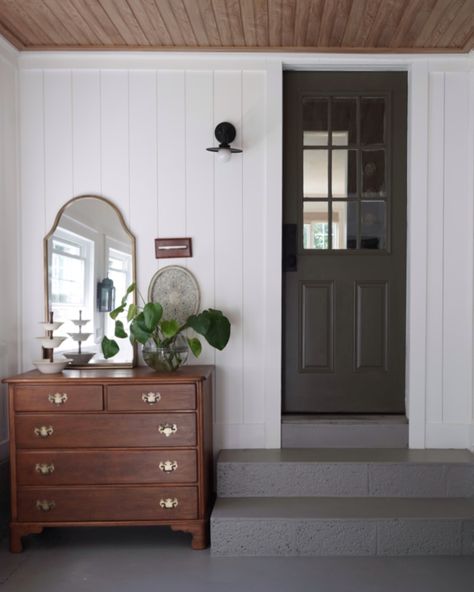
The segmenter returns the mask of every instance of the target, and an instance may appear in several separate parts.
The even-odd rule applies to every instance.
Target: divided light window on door
[[[386,118],[388,96],[346,96],[313,97],[303,99],[302,117],[303,121],[303,205],[302,209],[303,225],[303,248],[313,250],[363,250],[368,249],[389,250],[388,221],[390,192],[387,162],[389,162]]]

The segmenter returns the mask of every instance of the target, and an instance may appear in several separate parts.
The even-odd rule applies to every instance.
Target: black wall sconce
[[[218,153],[218,159],[222,162],[227,162],[231,157],[232,153],[241,153],[243,150],[236,148],[232,148],[230,145],[234,140],[236,136],[236,129],[230,122],[222,122],[215,127],[215,136],[219,143],[219,147],[211,147],[207,148],[207,151]]]

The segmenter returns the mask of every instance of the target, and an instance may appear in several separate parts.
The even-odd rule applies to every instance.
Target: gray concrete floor
[[[46,529],[42,535],[32,535],[26,539],[25,551],[21,554],[13,555],[8,552],[6,539],[1,542],[0,557],[0,592],[188,592],[451,592],[472,592],[474,588],[474,559],[469,557],[371,558],[314,558],[310,557],[272,558],[212,558],[209,551],[191,551],[189,535],[171,532],[166,528],[147,528],[59,529]]]

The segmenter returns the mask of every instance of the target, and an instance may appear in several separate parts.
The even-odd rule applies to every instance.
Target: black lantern
[[[97,310],[100,312],[111,312],[115,307],[115,289],[112,279],[106,278],[97,283]]]
[[[236,129],[230,122],[222,122],[215,127],[215,136],[219,143],[219,147],[211,147],[207,148],[208,151],[217,153],[220,161],[227,162],[230,158],[232,153],[241,153],[243,150],[236,148],[232,148],[230,145],[234,140],[236,136]]]

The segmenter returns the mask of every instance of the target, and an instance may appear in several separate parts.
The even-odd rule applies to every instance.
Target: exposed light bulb
[[[228,162],[230,159],[232,154],[230,148],[225,148],[227,147],[222,148],[220,147],[217,154],[217,158],[222,162]]]

